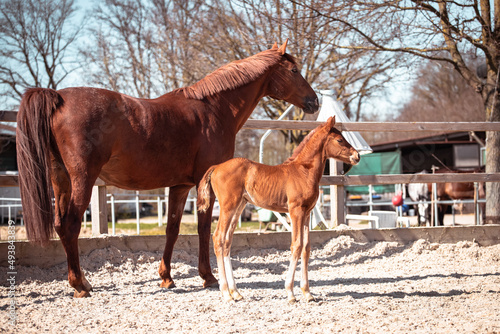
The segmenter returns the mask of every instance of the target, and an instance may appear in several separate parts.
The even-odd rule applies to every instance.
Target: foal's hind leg
[[[237,289],[231,262],[230,256],[231,248],[234,232],[239,221],[239,218],[245,207],[246,203],[244,200],[241,200],[237,208],[236,207],[231,220],[230,223],[229,229],[226,233],[223,255],[224,266],[226,270],[226,277],[229,291],[234,300],[239,300],[243,299],[243,298]]]
[[[304,239],[304,230],[303,226],[305,221],[307,221],[306,217],[306,213],[300,208],[290,209],[290,214],[292,222],[292,232],[291,253],[290,264],[288,272],[286,277],[285,284],[285,288],[288,295],[288,299],[289,303],[295,303],[296,299],[293,292],[294,282],[295,273],[298,261],[302,252],[303,245]]]
[[[229,203],[222,201],[221,204],[221,210],[218,224],[213,236],[214,249],[217,261],[219,272],[219,287],[225,301],[239,300],[243,299],[236,287],[230,257],[230,250],[232,242],[232,239],[239,217],[245,206],[246,202],[240,199],[240,203]]]
[[[90,296],[90,292],[93,288],[85,278],[79,264],[78,237],[80,232],[82,216],[87,207],[90,200],[92,185],[95,181],[77,179],[73,180],[74,189],[72,183],[66,170],[62,164],[53,163],[52,176],[52,183],[54,191],[55,201],[55,229],[59,236],[67,256],[68,270],[68,280],[70,285],[75,289],[74,296],[77,298]]]

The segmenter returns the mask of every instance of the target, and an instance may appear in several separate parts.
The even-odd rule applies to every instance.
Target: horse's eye
[[[298,70],[295,66],[294,69],[293,67],[291,71],[294,73],[297,73],[298,71]]]
[[[342,143],[344,141],[341,139],[337,139],[338,144],[339,143]]]

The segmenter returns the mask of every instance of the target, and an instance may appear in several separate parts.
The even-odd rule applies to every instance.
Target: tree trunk
[[[500,182],[486,182],[486,203],[485,224],[500,224]],[[499,152],[500,144],[500,133],[496,131],[487,131],[486,158],[486,173],[496,173],[500,172],[500,156]]]
[[[500,224],[500,182],[486,182],[486,208],[484,224]],[[500,172],[500,132],[496,131],[486,131],[486,173],[496,173]],[[500,122],[500,98],[497,83],[495,83],[495,87],[486,104],[486,120],[493,122]]]

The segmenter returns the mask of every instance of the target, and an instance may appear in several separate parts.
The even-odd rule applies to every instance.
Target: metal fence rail
[[[421,183],[466,182],[500,182],[500,173],[451,174],[416,174],[357,176],[347,176],[339,175],[323,177],[320,184],[332,186],[332,192],[337,196],[332,196],[332,220],[338,224],[345,222],[345,213],[346,201],[343,195],[345,185],[355,185],[396,184]],[[356,122],[342,123],[338,122],[335,127],[341,130],[356,131],[402,131],[406,132],[411,131],[415,132],[422,131],[442,131],[446,132],[459,131],[500,131],[500,122],[393,122],[389,123],[383,122]],[[107,233],[107,218],[106,207],[108,202],[104,183],[98,180],[94,187],[92,205],[96,205],[97,213],[93,219],[93,234]],[[255,120],[250,119],[245,123],[244,128],[296,130],[312,130],[322,122],[302,121],[289,121]],[[17,112],[7,111],[0,111],[0,122],[16,122]],[[14,185],[18,182],[16,175],[0,175],[0,185]],[[166,200],[160,200],[160,205]],[[134,203],[141,203],[137,199]],[[139,231],[139,218],[138,220],[138,233]]]

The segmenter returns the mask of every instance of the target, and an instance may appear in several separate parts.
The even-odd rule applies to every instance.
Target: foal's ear
[[[285,42],[279,47],[278,52],[280,52],[281,55],[284,55],[286,53],[286,49],[288,41],[288,37]]]
[[[271,49],[272,50],[277,50],[278,48],[277,42],[275,42]]]
[[[326,127],[329,131],[333,129],[335,125],[336,121],[335,123],[335,116],[330,116],[332,117],[329,117],[326,123]]]

